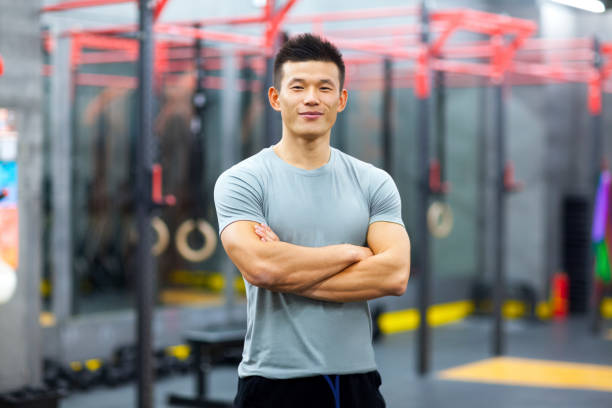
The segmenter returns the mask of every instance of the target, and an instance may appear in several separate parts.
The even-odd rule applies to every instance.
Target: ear
[[[345,109],[347,102],[348,97],[348,93],[346,89],[343,89],[340,94],[340,102],[338,106],[337,112],[341,112]]]
[[[271,106],[274,110],[279,111],[281,110],[279,98],[279,93],[276,89],[275,87],[270,87],[268,91],[268,94],[269,102]]]

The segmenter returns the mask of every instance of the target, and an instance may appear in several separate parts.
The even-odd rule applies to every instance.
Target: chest
[[[361,245],[365,244],[369,218],[369,205],[368,198],[358,181],[342,175],[332,173],[314,177],[306,177],[290,173],[277,175],[270,179],[264,197],[264,215],[268,223],[282,241],[308,246],[320,246],[347,243]]]

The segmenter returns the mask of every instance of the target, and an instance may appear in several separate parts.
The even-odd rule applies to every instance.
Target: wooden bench
[[[246,332],[246,325],[224,325],[222,326],[213,326],[200,330],[195,330],[184,333],[184,338],[191,348],[196,372],[195,381],[196,397],[188,397],[171,394],[168,399],[169,405],[214,408],[232,408],[232,402],[213,401],[207,398],[207,376],[213,365],[228,364],[228,353],[241,353]],[[237,365],[240,360],[229,361],[229,362]]]

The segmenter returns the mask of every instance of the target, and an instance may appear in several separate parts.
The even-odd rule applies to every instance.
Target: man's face
[[[281,112],[283,123],[286,131],[295,136],[313,139],[329,134],[336,120],[337,113],[345,109],[347,98],[347,90],[340,90],[339,72],[338,67],[332,62],[310,61],[302,62],[287,62],[283,64],[280,90],[270,87],[269,94],[270,103],[274,109]]]

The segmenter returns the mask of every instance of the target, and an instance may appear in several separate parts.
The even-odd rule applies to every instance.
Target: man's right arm
[[[343,244],[320,247],[305,247],[283,242],[262,242],[254,230],[258,223],[251,221],[236,221],[227,226],[221,233],[221,241],[228,255],[247,281],[256,286],[278,292],[296,292],[304,290],[338,273],[347,267],[373,255],[369,248],[347,244]]]

